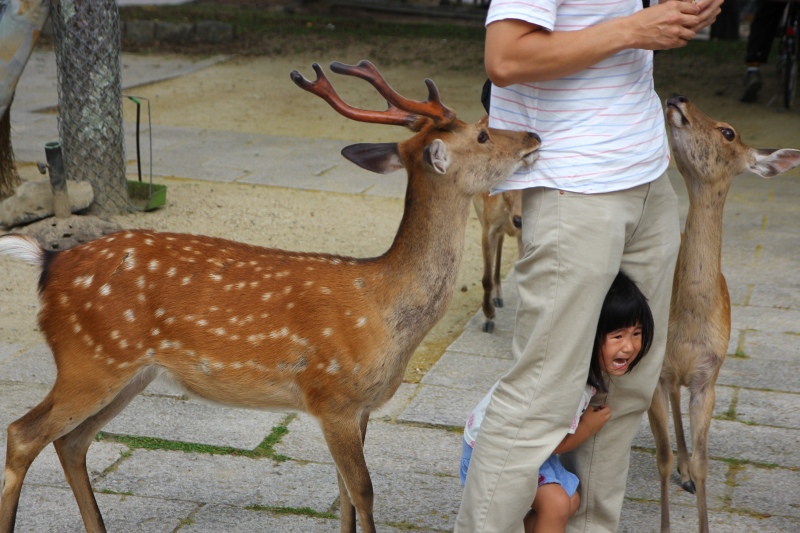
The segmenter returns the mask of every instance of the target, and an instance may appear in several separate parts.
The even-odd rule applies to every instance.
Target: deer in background
[[[373,490],[363,451],[369,414],[395,394],[414,349],[445,312],[452,296],[462,254],[471,198],[535,159],[540,140],[536,134],[489,129],[485,120],[467,125],[442,103],[434,82],[425,80],[430,95],[426,102],[411,101],[395,93],[372,64],[364,60],[356,66],[332,63],[331,71],[367,80],[390,104],[386,111],[361,110],[344,103],[316,63],[313,83],[294,70],[290,75],[296,85],[326,100],[339,114],[357,121],[405,126],[417,133],[402,143],[358,144],[343,148],[343,156],[366,169],[384,174],[404,167],[409,174],[404,213],[392,247],[381,257],[365,259],[267,249],[216,238],[145,231],[123,231],[59,253],[45,251],[32,239],[19,235],[0,236],[0,251],[40,267],[40,327],[53,353],[58,372],[52,389],[40,404],[9,426],[0,513],[0,532],[12,531],[24,476],[32,462],[45,446],[53,441],[88,532],[106,531],[86,471],[86,453],[96,433],[162,372],[195,395],[227,405],[307,411],[318,420],[338,472],[341,507],[341,532],[355,532],[357,515],[363,531],[374,532]]]
[[[715,121],[704,114],[685,97],[677,95],[667,99],[666,119],[670,127],[671,144],[676,164],[687,185],[689,207],[674,276],[666,352],[662,371],[648,415],[656,446],[657,462],[661,480],[661,532],[666,533],[670,530],[669,507],[669,481],[673,460],[668,427],[668,417],[671,404],[678,451],[678,469],[683,489],[696,494],[700,532],[708,532],[706,484],[708,472],[708,435],[715,402],[715,384],[727,352],[731,323],[729,292],[721,268],[723,208],[733,176],[749,170],[767,179],[800,165],[800,150],[753,149],[744,144],[730,124]],[[687,450],[681,416],[680,395],[681,387],[689,388],[689,409],[692,449],[691,458]]]
[[[501,274],[502,256],[504,236],[516,237],[519,258],[523,253],[521,236],[522,218],[522,196],[521,191],[508,191],[500,194],[490,195],[488,191],[475,196],[473,203],[477,215],[482,227],[482,251],[484,268],[482,282],[484,292],[482,305],[482,309],[486,320],[482,327],[482,331],[492,333],[494,329],[495,308],[504,306],[502,293]]]

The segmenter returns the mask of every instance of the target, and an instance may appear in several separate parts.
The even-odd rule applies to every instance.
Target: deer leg
[[[124,409],[136,395],[143,391],[156,376],[156,369],[151,367],[129,382],[109,404],[70,432],[53,442],[66,477],[75,497],[87,532],[102,532],[106,529],[93,492],[86,465],[86,454],[97,432]]]
[[[8,426],[6,463],[3,475],[2,499],[0,501],[0,532],[13,532],[23,480],[31,464],[45,446],[72,430],[112,400],[125,381],[108,379],[101,385],[92,381],[87,375],[66,377],[60,372],[51,390],[41,402],[25,415]],[[108,373],[101,378],[109,378]],[[95,531],[105,531],[101,528]]]
[[[342,520],[341,525],[343,533],[350,533],[353,529],[344,530],[348,506],[353,506],[360,522],[362,533],[376,533],[373,515],[373,489],[363,452],[363,432],[361,428],[364,422],[365,415],[359,419],[343,420],[339,417],[319,418],[323,433],[333,459],[336,465],[340,479],[340,491],[343,484],[345,490],[339,494],[342,505]]]
[[[673,423],[675,432],[678,455],[678,472],[680,476],[681,485],[684,490],[693,494],[695,493],[695,486],[691,476],[689,463],[690,457],[686,443],[685,433],[683,423],[681,412],[681,407],[680,386],[675,386],[670,391],[670,401],[672,409]]]
[[[492,299],[493,294],[492,279],[492,263],[494,255],[494,250],[491,239],[491,229],[484,225],[482,233],[482,253],[484,266],[482,279],[483,297],[482,309],[486,320],[483,327],[483,331],[489,333],[493,332],[494,326],[495,308]]]
[[[693,448],[690,466],[691,477],[696,491],[699,526],[700,533],[709,533],[708,519],[706,485],[708,474],[708,437],[715,400],[715,389],[712,385],[692,395],[689,409]]]
[[[661,533],[668,533],[670,529],[669,502],[669,482],[673,461],[673,453],[671,449],[668,423],[669,411],[667,384],[659,379],[648,414],[648,418],[655,442],[657,464],[660,476],[661,502]]]
[[[502,258],[504,235],[502,232],[498,232],[496,239],[495,258],[495,263],[493,279],[493,302],[496,308],[500,308],[504,307],[504,302],[502,294],[501,274]]]
[[[356,520],[355,516],[356,510],[351,500],[343,479],[341,475],[337,473],[340,496],[341,533],[356,533]],[[365,440],[369,417],[369,413],[365,413],[362,417],[360,426],[361,430],[362,446]]]

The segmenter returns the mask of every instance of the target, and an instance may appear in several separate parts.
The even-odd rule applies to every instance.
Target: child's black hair
[[[626,372],[630,372],[648,352],[652,344],[654,332],[654,320],[647,299],[635,283],[624,272],[620,271],[613,282],[604,300],[597,326],[589,374],[588,383],[593,386],[600,392],[608,392],[608,387],[604,378],[601,363],[601,352],[603,343],[608,333],[624,328],[640,325],[642,329],[642,344],[640,353],[630,364]]]

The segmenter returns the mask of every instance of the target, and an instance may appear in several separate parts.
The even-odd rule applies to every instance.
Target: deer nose
[[[533,132],[528,131],[527,134],[530,137],[535,139],[536,141],[541,142],[541,139],[539,135]]]
[[[522,220],[521,216],[514,216],[512,220],[513,226],[519,229],[523,228],[522,227]]]
[[[679,103],[684,103],[684,104],[689,102],[689,100],[686,96],[678,94],[673,94],[667,101],[668,106],[671,102],[671,104],[675,105]]]

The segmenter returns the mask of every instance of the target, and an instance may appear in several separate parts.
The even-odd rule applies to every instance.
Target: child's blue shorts
[[[539,473],[538,486],[554,483],[561,485],[570,497],[575,493],[579,484],[579,480],[576,475],[566,470],[560,462],[557,455],[552,454],[539,469]],[[460,468],[460,477],[462,486],[465,485],[467,473],[473,449],[462,438],[462,454]]]

